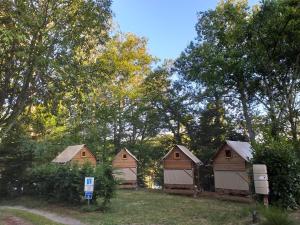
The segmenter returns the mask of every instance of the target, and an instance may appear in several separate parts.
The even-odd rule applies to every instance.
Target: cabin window
[[[81,154],[82,157],[86,157],[86,152],[84,151],[82,151]]]
[[[225,150],[225,154],[226,158],[231,158],[232,157],[232,153],[231,150]]]
[[[179,152],[175,152],[174,155],[174,159],[180,159],[180,153]]]
[[[127,155],[126,154],[122,154],[122,159],[126,160],[127,159]]]

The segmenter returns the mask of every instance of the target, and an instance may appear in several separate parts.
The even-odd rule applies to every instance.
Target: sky
[[[112,9],[114,13],[114,20],[117,24],[120,31],[125,32],[131,32],[137,35],[148,39],[148,49],[151,54],[161,59],[176,59],[187,46],[196,36],[195,25],[197,21],[197,12],[204,11],[215,8],[219,0],[113,0]],[[258,2],[258,0],[249,0],[251,5]]]

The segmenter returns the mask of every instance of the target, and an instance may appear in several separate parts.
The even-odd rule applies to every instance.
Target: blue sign
[[[94,183],[94,177],[85,177],[85,185],[92,185],[93,187]]]
[[[93,192],[85,192],[85,199],[89,199],[87,200],[92,199]]]

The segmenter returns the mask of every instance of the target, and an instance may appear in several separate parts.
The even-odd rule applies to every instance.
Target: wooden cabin
[[[163,158],[164,182],[163,187],[165,192],[169,193],[186,194],[196,194],[199,188],[198,176],[199,170],[199,166],[203,164],[197,157],[184,146],[180,145],[175,145]]]
[[[248,171],[250,165],[249,161],[252,157],[252,150],[251,146],[248,142],[232,141],[227,140],[218,150],[212,159],[213,161],[214,180],[215,186],[215,191],[220,193],[231,194],[246,195],[250,194],[250,181]]]
[[[137,188],[137,166],[138,162],[137,158],[127,149],[125,148],[120,150],[113,160],[112,165],[114,169],[114,176],[121,181],[119,187],[122,188]]]
[[[85,164],[83,163],[89,162],[91,165],[96,166],[97,163],[96,158],[92,152],[88,149],[86,145],[82,144],[83,145],[79,145],[69,146],[56,157],[52,162],[55,163],[63,164],[72,163],[77,163],[80,165]]]

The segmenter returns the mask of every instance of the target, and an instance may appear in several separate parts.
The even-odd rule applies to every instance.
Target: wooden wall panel
[[[112,163],[112,166],[115,168],[135,168],[137,167],[137,163],[135,159],[123,149],[115,156],[115,157]],[[127,158],[125,159],[122,158],[123,153],[124,154],[126,154]]]
[[[164,160],[164,169],[191,169],[192,167],[192,161],[190,160]]]

